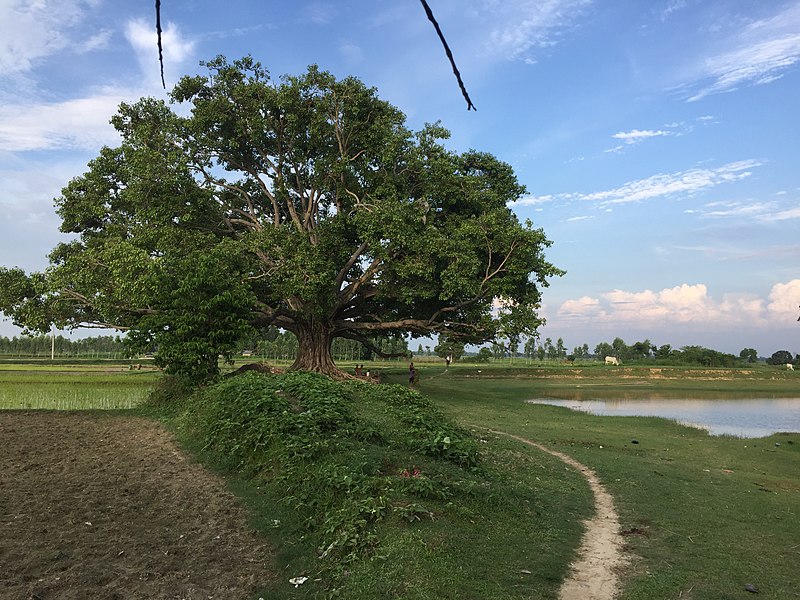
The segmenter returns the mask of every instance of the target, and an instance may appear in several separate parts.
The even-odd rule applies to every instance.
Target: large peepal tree
[[[476,343],[504,335],[532,334],[541,322],[536,313],[547,279],[562,273],[545,259],[543,251],[550,244],[542,230],[520,223],[508,206],[525,192],[510,166],[483,152],[452,153],[442,145],[449,132],[434,124],[415,134],[406,127],[404,115],[355,78],[337,79],[313,66],[302,76],[274,80],[250,57],[231,63],[220,57],[206,64],[208,75],[184,78],[171,93],[174,101],[189,107],[178,112],[154,98],[123,105],[112,121],[123,139],[118,148],[104,148],[85,174],[71,181],[56,201],[64,230],[76,238],[54,249],[47,271],[28,275],[17,269],[0,269],[0,308],[30,329],[46,329],[52,321],[65,326],[90,325],[123,329],[134,343],[158,347],[157,360],[171,371],[201,378],[215,374],[218,355],[229,356],[237,339],[255,327],[273,325],[295,333],[300,350],[292,368],[338,375],[329,350],[334,337],[350,338],[371,346],[374,339],[387,336],[438,334],[452,340]]]

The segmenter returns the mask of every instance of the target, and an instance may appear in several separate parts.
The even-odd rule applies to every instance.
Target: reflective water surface
[[[752,394],[735,397],[730,394],[704,394],[703,398],[676,397],[665,394],[644,394],[640,392],[621,398],[618,393],[612,398],[603,398],[593,392],[578,391],[568,394],[560,394],[563,398],[537,398],[527,402],[561,406],[602,416],[654,416],[668,418],[684,424],[706,429],[713,435],[727,434],[742,437],[762,437],[778,432],[800,432],[800,397],[760,397],[754,398]]]

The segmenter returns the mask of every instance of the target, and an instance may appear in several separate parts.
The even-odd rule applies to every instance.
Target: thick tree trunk
[[[347,374],[337,368],[332,358],[331,352],[332,338],[330,324],[315,320],[297,324],[293,330],[298,342],[298,349],[296,358],[289,370],[311,371],[324,374],[336,379],[348,378]]]

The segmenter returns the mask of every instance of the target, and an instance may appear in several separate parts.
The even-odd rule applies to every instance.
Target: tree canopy
[[[520,222],[507,205],[525,193],[511,167],[489,154],[472,150],[459,154],[444,147],[448,132],[437,123],[412,133],[401,112],[356,78],[338,79],[312,65],[305,74],[272,80],[268,72],[249,57],[231,63],[219,56],[206,64],[208,75],[183,78],[172,92],[172,100],[189,106],[178,111],[152,97],[121,106],[111,121],[123,139],[117,148],[104,147],[85,173],[69,182],[56,202],[64,232],[75,234],[75,239],[54,248],[46,272],[27,274],[18,269],[0,269],[0,309],[31,330],[46,330],[52,321],[62,326],[91,325],[125,330],[134,343],[158,348],[157,361],[171,371],[199,378],[215,374],[219,355],[230,356],[238,339],[254,329],[272,325],[295,333],[300,347],[293,368],[337,374],[329,352],[333,338],[354,339],[381,353],[376,340],[392,336],[441,334],[451,340],[474,344],[495,338],[499,332],[531,335],[542,322],[536,314],[547,279],[563,273],[543,257],[550,243],[542,230]]]

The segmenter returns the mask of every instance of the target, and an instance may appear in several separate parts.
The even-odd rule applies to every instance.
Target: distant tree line
[[[658,345],[647,339],[629,345],[622,338],[617,337],[611,342],[600,342],[591,352],[588,344],[576,346],[570,351],[560,337],[555,342],[549,337],[542,341],[536,338],[529,338],[524,345],[522,353],[517,352],[513,346],[496,343],[480,349],[476,358],[485,361],[495,358],[521,356],[527,359],[556,361],[593,360],[603,360],[607,357],[615,357],[621,361],[629,363],[656,363],[670,365],[698,365],[712,367],[730,367],[759,362],[758,352],[752,348],[743,348],[738,356],[695,345],[685,346],[677,349],[668,344]],[[790,363],[800,366],[800,353],[793,356],[788,350],[781,350],[774,353],[766,360],[767,364],[779,365]]]
[[[590,353],[589,344],[578,345],[569,351],[562,338],[553,341],[548,337],[543,342],[535,338],[529,338],[520,351],[519,345],[498,341],[471,354],[466,352],[464,343],[442,340],[433,349],[419,345],[417,356],[436,355],[443,359],[450,357],[452,361],[465,360],[484,362],[506,358],[523,358],[542,361],[604,360],[609,355],[627,363],[656,363],[668,365],[698,365],[710,367],[730,367],[756,363],[759,359],[756,349],[746,347],[736,356],[700,346],[684,346],[675,350],[669,344],[657,345],[647,339],[628,345],[619,336],[610,343],[600,342]],[[267,360],[294,360],[298,346],[297,337],[292,333],[270,325],[238,341],[238,355],[247,354]],[[97,336],[73,340],[58,334],[54,341],[54,351],[59,357],[84,356],[126,358],[131,356],[131,351],[121,336]],[[0,337],[0,356],[50,356],[53,338],[47,335]],[[370,361],[379,358],[372,350],[355,340],[337,338],[332,343],[331,354],[335,361]],[[375,338],[372,343],[384,353],[396,355],[398,361],[411,355],[406,339],[401,338]],[[793,355],[788,350],[778,350],[765,360],[768,365],[793,364],[800,367],[800,354]]]
[[[49,335],[38,336],[0,337],[0,356],[35,357],[49,357],[52,350],[58,357],[79,357],[86,356],[106,358],[127,358],[140,354],[131,350],[122,336],[98,336],[72,340],[59,334],[54,339]],[[292,333],[270,326],[240,339],[237,346],[239,355],[246,354],[269,360],[294,360],[298,346],[297,338]],[[375,353],[357,341],[338,337],[332,343],[332,355],[336,361],[366,361],[376,359]],[[396,354],[405,358],[408,354],[407,343],[404,339],[385,338],[372,340],[383,353]],[[155,352],[158,348],[152,347],[148,351]]]
[[[59,357],[70,356],[90,356],[124,358],[129,356],[129,350],[120,336],[97,336],[73,340],[60,335],[56,336],[54,341],[50,335],[42,335],[34,337],[22,336],[15,336],[11,338],[0,336],[0,355],[11,356],[50,356],[52,349]]]

